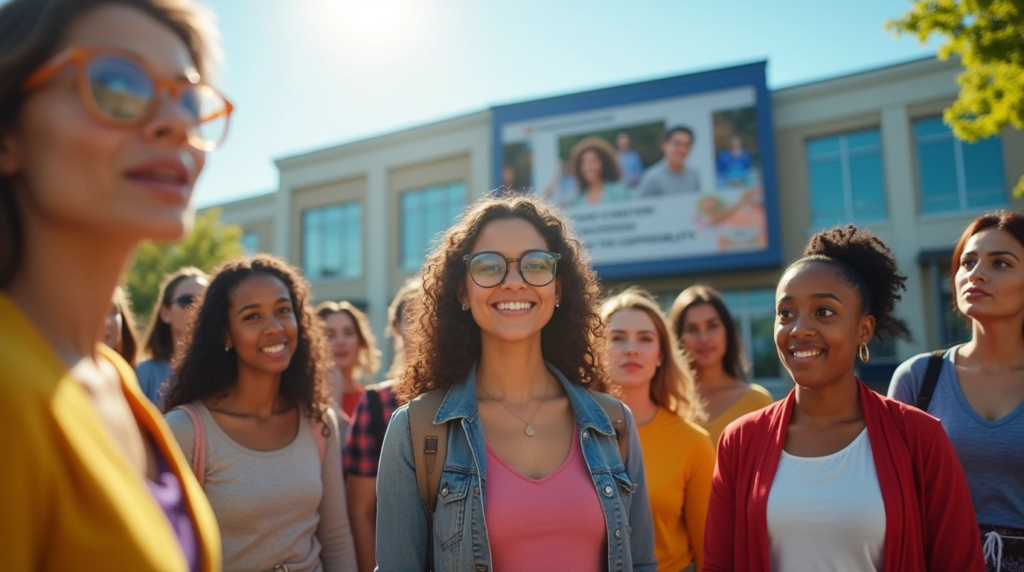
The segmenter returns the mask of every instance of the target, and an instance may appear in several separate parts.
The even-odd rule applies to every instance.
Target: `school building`
[[[882,390],[896,365],[915,354],[963,340],[967,333],[952,309],[948,281],[952,248],[964,227],[978,214],[998,208],[1018,209],[1024,204],[1010,193],[1024,171],[1024,132],[1007,130],[1000,136],[973,144],[958,141],[941,121],[941,111],[956,99],[958,62],[926,59],[772,91],[770,97],[781,264],[755,269],[730,269],[639,278],[621,277],[602,280],[607,291],[635,283],[657,294],[666,308],[683,288],[700,281],[723,291],[740,326],[755,380],[782,396],[791,386],[774,347],[774,288],[783,268],[800,255],[809,237],[818,230],[845,221],[869,228],[892,247],[909,281],[898,312],[910,325],[914,340],[872,346],[871,359],[860,375]],[[496,186],[493,111],[486,110],[377,137],[279,159],[280,184],[276,192],[219,205],[224,221],[242,226],[246,249],[282,255],[304,271],[319,299],[346,299],[366,309],[379,340],[384,332],[388,302],[402,283],[418,271],[433,238],[448,226],[464,206]],[[385,364],[391,358],[385,342]]]

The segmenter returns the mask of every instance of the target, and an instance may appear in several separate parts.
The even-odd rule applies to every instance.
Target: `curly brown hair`
[[[490,197],[485,196],[467,210],[461,219],[446,232],[438,246],[428,257],[422,274],[423,290],[419,303],[414,305],[407,335],[416,351],[407,356],[407,363],[396,387],[398,400],[407,401],[435,388],[446,389],[466,378],[481,354],[481,331],[470,313],[462,311],[458,295],[465,284],[467,269],[463,256],[470,253],[480,232],[491,221],[506,219],[521,219],[533,225],[546,241],[549,250],[561,254],[557,271],[561,282],[560,306],[542,330],[542,352],[545,360],[551,363],[572,382],[597,391],[607,391],[606,375],[602,363],[604,330],[597,308],[600,293],[597,278],[579,241],[560,215],[540,200],[528,196]]]
[[[582,139],[572,147],[568,164],[582,191],[587,190],[587,185],[580,172],[583,155],[586,151],[594,151],[602,165],[602,181],[619,181],[621,177],[621,169],[619,165],[616,152],[613,146],[602,138],[594,136]]]
[[[238,360],[236,352],[224,352],[224,333],[228,331],[230,300],[235,288],[247,278],[258,275],[268,275],[279,279],[288,289],[297,321],[297,347],[288,367],[281,375],[280,395],[289,402],[303,408],[327,429],[326,414],[331,405],[330,383],[327,374],[328,352],[322,323],[311,304],[312,297],[309,284],[298,271],[278,257],[261,254],[233,260],[216,269],[210,285],[206,288],[195,316],[185,355],[175,372],[163,402],[165,413],[177,406],[216,395],[223,395],[237,382]]]

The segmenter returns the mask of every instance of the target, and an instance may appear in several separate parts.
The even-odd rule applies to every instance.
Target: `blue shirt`
[[[977,413],[966,400],[957,377],[954,360],[956,347],[946,352],[936,387],[927,412],[940,420],[950,439],[966,474],[978,522],[986,525],[1024,529],[1024,455],[1020,452],[1024,439],[1024,402],[1007,415],[996,421],[989,421]],[[915,406],[930,355],[922,353],[897,367],[889,389],[889,398]]]
[[[644,169],[641,157],[637,151],[630,149],[629,150],[617,152],[618,161],[622,172],[621,182],[629,187],[636,186],[639,182]]]
[[[417,485],[407,405],[400,407],[392,416],[383,444],[378,475],[377,569],[382,572],[427,570],[427,542],[433,543],[433,570],[437,572],[484,570],[493,570],[484,514],[487,482],[485,441],[476,398],[476,367],[466,379],[450,387],[434,419],[435,424],[448,423],[448,447],[441,480],[444,497],[438,499],[434,516],[433,538],[427,538],[427,518]],[[641,447],[633,418],[627,408],[628,454],[625,463],[621,459],[614,431],[606,414],[587,389],[570,382],[549,363],[548,368],[561,383],[569,399],[579,431],[578,438],[604,512],[607,534],[608,572],[655,572],[657,565],[654,555],[654,532],[645,479]]]
[[[173,374],[173,368],[168,361],[160,359],[152,359],[140,363],[136,368],[136,373],[141,389],[148,399],[159,408],[162,400],[162,390],[165,383]]]

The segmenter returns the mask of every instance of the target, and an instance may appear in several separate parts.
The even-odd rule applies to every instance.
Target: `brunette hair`
[[[707,416],[703,403],[697,391],[693,373],[679,347],[679,343],[658,304],[650,293],[638,287],[632,287],[605,300],[601,307],[601,316],[607,327],[614,313],[624,310],[636,310],[644,312],[653,323],[658,335],[658,342],[662,357],[662,362],[655,372],[650,384],[649,396],[654,403],[680,416],[689,421],[698,423],[706,420]]]
[[[408,310],[421,297],[423,286],[421,278],[415,277],[406,281],[396,294],[388,308],[388,323],[385,329],[385,337],[394,338],[394,354],[391,366],[385,376],[389,379],[394,379],[398,377],[404,368],[406,351],[408,346],[403,336],[396,336],[394,325],[401,320]]]
[[[380,367],[380,352],[377,348],[376,340],[366,314],[347,301],[334,302],[326,301],[317,306],[316,310],[319,317],[324,322],[329,315],[341,313],[347,314],[353,322],[359,341],[360,348],[354,373],[354,378],[372,381]]]
[[[288,290],[297,322],[297,346],[288,367],[281,375],[280,396],[303,409],[326,428],[325,415],[332,403],[326,366],[329,360],[322,325],[310,302],[312,298],[309,285],[299,272],[281,259],[271,255],[261,254],[250,258],[244,257],[228,262],[216,270],[212,282],[203,294],[185,356],[177,367],[164,400],[165,413],[177,406],[208,397],[222,395],[238,381],[238,352],[224,351],[224,335],[229,329],[229,314],[232,295],[240,283],[253,276],[266,275],[280,280]]]
[[[607,181],[619,181],[621,177],[621,170],[614,147],[602,138],[594,136],[582,139],[571,148],[569,163],[573,175],[579,183],[581,192],[587,189],[587,184],[580,172],[583,154],[588,151],[594,151],[602,165],[602,180]]]
[[[680,341],[681,348],[687,312],[693,307],[704,304],[708,304],[714,308],[726,331],[726,349],[723,359],[723,368],[728,375],[736,380],[747,381],[748,364],[737,325],[722,296],[719,292],[710,286],[698,284],[690,287],[682,291],[673,302],[670,312],[669,319],[673,332]]]
[[[481,353],[481,331],[471,314],[460,309],[459,294],[465,286],[467,267],[463,257],[471,252],[479,234],[488,223],[496,220],[519,219],[530,223],[544,238],[550,251],[560,254],[557,270],[561,285],[560,306],[542,330],[542,352],[545,360],[551,363],[572,382],[593,390],[606,390],[606,376],[602,362],[604,332],[597,310],[599,290],[596,276],[580,243],[561,216],[543,202],[528,196],[491,197],[483,198],[470,206],[459,221],[446,231],[440,243],[428,257],[423,272],[423,291],[419,303],[415,304],[406,336],[415,349],[407,358],[407,365],[395,389],[400,400],[408,400],[433,389],[447,389],[466,378]]]
[[[965,229],[957,243],[952,256],[952,270],[950,274],[950,292],[954,293],[952,304],[954,310],[962,315],[959,308],[956,281],[957,268],[959,268],[966,244],[971,237],[984,230],[995,229],[1003,231],[1009,234],[1024,247],[1024,214],[1002,210],[991,213],[987,213],[978,217]]]
[[[810,240],[804,252],[804,257],[793,263],[790,268],[813,263],[821,263],[831,266],[843,280],[857,291],[860,299],[862,313],[875,317],[874,337],[884,344],[886,334],[895,337],[910,338],[910,332],[905,322],[895,316],[895,305],[901,298],[901,291],[905,291],[906,276],[900,274],[896,260],[890,249],[883,241],[866,230],[860,229],[851,224],[845,227],[836,227],[816,233]]]
[[[164,360],[169,362],[173,355],[175,343],[183,343],[183,340],[174,340],[170,325],[161,319],[160,312],[162,308],[169,307],[174,303],[174,293],[179,284],[183,281],[190,278],[199,281],[209,281],[208,275],[200,269],[193,267],[184,267],[166,276],[160,286],[159,296],[151,314],[144,338],[144,345],[142,349],[143,358]]]
[[[191,0],[13,0],[0,7],[0,135],[15,125],[26,97],[21,88],[27,78],[53,56],[71,24],[84,13],[99,6],[114,4],[133,7],[141,10],[173,31],[187,46],[195,66],[202,76],[210,75],[219,54],[217,46],[218,36],[212,12]],[[13,184],[9,178],[0,176],[0,288],[7,286],[19,269],[25,249],[23,224],[18,204],[27,199],[15,197]]]
[[[115,290],[113,296],[112,303],[117,309],[122,318],[121,323],[121,346],[118,353],[124,358],[126,362],[134,368],[137,360],[138,344],[135,324],[135,320],[130,301],[124,288],[118,286]]]

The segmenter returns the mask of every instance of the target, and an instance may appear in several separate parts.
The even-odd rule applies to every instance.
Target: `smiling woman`
[[[705,571],[760,570],[814,571],[819,570],[984,571],[980,543],[964,472],[940,423],[926,414],[875,394],[854,376],[856,359],[868,361],[867,343],[874,335],[907,335],[907,328],[893,313],[905,281],[889,248],[879,239],[852,226],[816,233],[801,258],[786,270],[777,288],[776,347],[796,386],[787,399],[732,423],[722,434],[706,529]]]
[[[190,343],[165,398],[166,419],[195,471],[216,513],[222,535],[225,567],[230,570],[269,570],[282,565],[293,571],[355,569],[354,549],[348,521],[341,469],[339,424],[331,405],[325,366],[328,362],[322,325],[310,304],[310,288],[298,272],[276,257],[262,255],[227,263],[216,271],[198,310]]]

